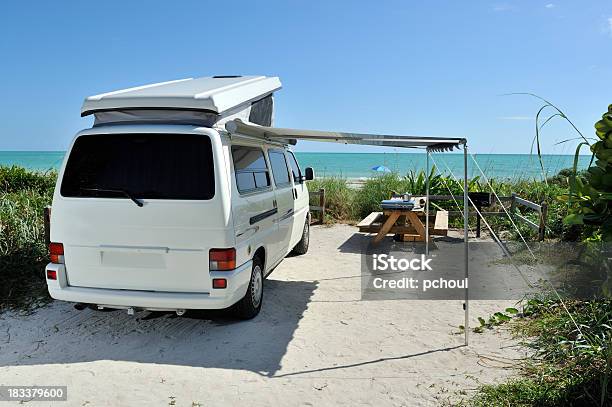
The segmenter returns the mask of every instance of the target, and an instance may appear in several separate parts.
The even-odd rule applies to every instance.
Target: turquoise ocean
[[[371,169],[376,166],[383,166],[392,171],[404,174],[426,168],[426,156],[422,153],[315,153],[297,152],[297,157],[302,167],[313,167],[318,177],[342,177],[352,179],[370,177],[380,174]],[[542,172],[537,155],[523,154],[475,154],[474,158],[487,177],[493,178],[522,179],[542,179]],[[58,170],[66,153],[62,151],[0,151],[0,164],[5,166],[16,165],[39,171]],[[463,170],[463,154],[451,153],[435,153],[430,164],[437,164],[438,172],[460,176]],[[574,157],[570,155],[547,155],[543,157],[545,172],[547,176],[554,175],[564,168],[572,167]],[[468,157],[468,169],[470,177],[481,174],[471,157]],[[579,163],[579,168],[587,168],[591,156],[580,156]]]

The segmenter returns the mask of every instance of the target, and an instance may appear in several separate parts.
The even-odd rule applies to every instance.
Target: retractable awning
[[[460,138],[409,136],[353,133],[282,128],[270,127],[247,124],[237,118],[224,124],[226,129],[230,134],[238,133],[249,136],[293,144],[298,140],[341,143],[406,148],[425,148],[433,152],[451,151],[466,143],[466,139]]]
[[[234,119],[225,123],[226,130],[231,134],[237,134],[289,144],[295,144],[297,140],[303,140],[352,144],[406,148],[417,148],[426,149],[427,162],[426,167],[426,203],[425,216],[426,220],[425,231],[425,254],[429,256],[429,222],[430,168],[429,157],[431,152],[438,152],[451,151],[462,146],[463,152],[464,170],[463,185],[464,267],[466,280],[469,276],[468,237],[468,205],[469,207],[467,168],[467,140],[463,138],[431,137],[351,133],[279,128],[248,124],[238,119]],[[469,298],[467,284],[465,290],[465,301],[463,305],[465,322],[465,328],[469,327]],[[464,329],[465,345],[468,345],[469,329]]]

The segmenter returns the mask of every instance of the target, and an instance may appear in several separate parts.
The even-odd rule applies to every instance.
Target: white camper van
[[[295,156],[288,148],[289,141],[274,140],[227,131],[233,122],[271,127],[273,119],[273,92],[282,87],[277,77],[220,76],[159,83],[88,97],[82,107],[81,116],[94,115],[94,127],[79,132],[71,143],[58,176],[51,209],[50,242],[51,261],[46,268],[48,288],[53,298],[101,308],[115,308],[176,311],[180,315],[189,309],[234,309],[241,318],[254,318],[262,306],[264,279],[288,253],[306,254],[309,241],[309,199],[305,181],[314,178],[312,169],[301,170]]]

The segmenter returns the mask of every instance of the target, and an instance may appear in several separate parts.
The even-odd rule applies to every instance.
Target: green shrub
[[[578,145],[575,155],[573,173],[569,180],[570,187],[568,193],[563,196],[570,208],[569,214],[564,218],[564,222],[569,225],[583,225],[584,238],[595,238],[607,242],[612,242],[612,105],[609,105],[607,111],[602,115],[602,119],[595,123],[595,132],[599,140],[592,144],[585,138]],[[593,155],[592,160],[586,172],[578,173],[577,168],[578,155],[582,146],[589,146]]]
[[[0,192],[16,192],[24,190],[33,190],[43,194],[53,190],[56,181],[57,175],[56,171],[52,171],[45,173],[30,171],[24,168],[16,166],[6,167],[8,166],[0,166]]]
[[[550,184],[561,186],[566,188],[569,187],[569,183],[574,173],[573,168],[565,168],[560,170],[557,174],[547,179],[547,183]],[[587,172],[586,170],[581,170],[576,172],[578,176],[586,176]]]

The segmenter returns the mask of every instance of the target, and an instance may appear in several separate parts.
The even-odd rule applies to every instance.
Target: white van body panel
[[[147,309],[203,309],[226,308],[236,303],[245,295],[250,280],[253,255],[265,252],[265,275],[270,272],[300,240],[308,212],[308,194],[305,182],[292,179],[291,187],[298,197],[282,204],[292,206],[291,217],[277,212],[253,223],[257,216],[278,206],[277,189],[272,179],[269,189],[241,195],[237,188],[230,146],[235,144],[256,146],[267,152],[267,148],[285,149],[282,145],[228,135],[216,129],[189,125],[129,124],[96,127],[79,132],[71,144],[59,174],[54,194],[51,215],[51,241],[63,243],[65,264],[49,264],[46,270],[57,270],[58,280],[47,280],[50,294],[55,299],[114,307],[137,307]],[[143,206],[139,207],[129,199],[89,197],[64,197],[60,192],[66,166],[75,141],[82,136],[104,137],[110,134],[187,134],[210,138],[214,168],[214,198],[207,200],[141,199]],[[210,271],[208,255],[211,248],[236,248],[236,269],[231,271]],[[212,278],[227,278],[227,289],[212,289]]]

